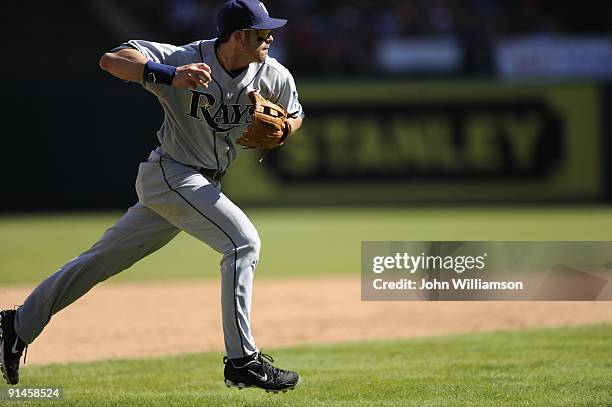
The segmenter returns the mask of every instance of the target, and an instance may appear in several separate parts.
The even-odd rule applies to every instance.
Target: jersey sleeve
[[[299,101],[299,97],[295,82],[292,75],[287,71],[282,83],[280,87],[280,94],[276,103],[284,107],[287,111],[289,117],[295,118],[300,116],[304,117],[304,113],[301,105]]]
[[[115,51],[125,48],[133,48],[138,50],[148,59],[158,63],[176,66],[178,54],[180,53],[181,48],[174,45],[140,40],[131,40],[112,50]]]
[[[185,51],[184,47],[178,47],[174,45],[141,40],[130,40],[113,49],[112,53],[122,49],[131,48],[135,49],[144,55],[147,59],[155,62],[173,66],[178,66],[183,65],[181,59]],[[146,89],[159,97],[163,96],[170,89],[167,85],[145,82],[142,80],[138,82]]]

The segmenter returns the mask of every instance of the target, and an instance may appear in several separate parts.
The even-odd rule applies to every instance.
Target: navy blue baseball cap
[[[217,15],[217,28],[220,34],[229,34],[237,30],[250,29],[275,29],[284,26],[288,20],[274,18],[270,17],[263,3],[257,0],[230,0],[225,3],[219,11]]]

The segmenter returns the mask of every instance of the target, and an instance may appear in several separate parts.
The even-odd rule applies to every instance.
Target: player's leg
[[[17,311],[15,321],[16,330],[20,338],[27,343],[31,343],[41,332],[50,320],[51,316],[81,297],[95,285],[124,270],[142,258],[154,252],[166,244],[180,231],[154,212],[140,204],[136,204],[113,226],[108,229],[97,243],[88,250],[71,261],[36,287]]]
[[[156,188],[154,196],[146,193],[141,198],[144,203],[176,226],[205,243],[223,255],[221,262],[222,315],[226,349],[230,357],[244,357],[258,351],[251,333],[250,325],[251,296],[254,271],[258,260],[260,243],[257,231],[245,214],[225,196],[220,193],[220,187],[214,184],[191,168],[167,159],[153,163],[149,162],[143,172],[145,181],[159,176],[165,185],[166,194],[160,194]]]
[[[90,290],[94,285],[125,269],[143,257],[155,251],[167,243],[180,231],[154,212],[138,203],[128,211],[113,227],[109,228],[98,242],[90,249],[68,263],[44,281],[28,296],[23,305],[16,310],[8,310],[0,311],[0,369],[8,384],[17,384],[19,380],[19,364],[24,348],[38,336],[50,320],[51,316],[70,304]]]
[[[177,226],[223,254],[221,262],[222,318],[226,351],[230,362],[226,362],[225,375],[227,385],[257,386],[270,391],[280,391],[292,388],[298,383],[299,377],[296,373],[274,368],[260,354],[252,336],[250,322],[252,292],[254,272],[259,259],[260,243],[257,231],[244,212],[220,192],[220,187],[188,167],[167,159],[163,159],[148,167],[149,178],[154,177],[154,173],[160,174],[167,186],[168,194],[160,195],[157,190],[155,196],[145,196],[143,202]]]

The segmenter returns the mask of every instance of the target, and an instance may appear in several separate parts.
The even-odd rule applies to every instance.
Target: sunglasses
[[[257,37],[256,37],[258,42],[263,42],[267,40],[271,34],[272,29],[246,29],[242,31],[252,31],[256,33]]]

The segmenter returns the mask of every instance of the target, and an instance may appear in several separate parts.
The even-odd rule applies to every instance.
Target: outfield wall
[[[308,117],[299,134],[283,148],[269,155],[260,171],[254,171],[258,165],[252,152],[235,167],[226,188],[231,197],[252,203],[278,202],[291,204],[308,203],[344,204],[357,203],[458,202],[600,201],[605,196],[602,117],[600,109],[602,90],[594,85],[511,85],[484,83],[445,83],[385,82],[387,83],[303,84],[300,95]],[[257,181],[241,185],[240,179],[255,177]]]
[[[307,117],[302,130],[283,147],[272,152],[261,165],[255,151],[243,151],[224,182],[224,191],[239,204],[351,204],[572,202],[599,202],[611,198],[610,129],[611,88],[595,84],[519,84],[487,82],[398,81],[310,82],[296,78]],[[155,132],[162,121],[161,110],[154,97],[135,84],[124,84],[101,72],[94,76],[52,81],[13,80],[6,86],[2,109],[5,113],[4,156],[1,162],[5,199],[0,202],[0,211],[124,208],[136,200],[133,186],[138,164],[156,144]]]

